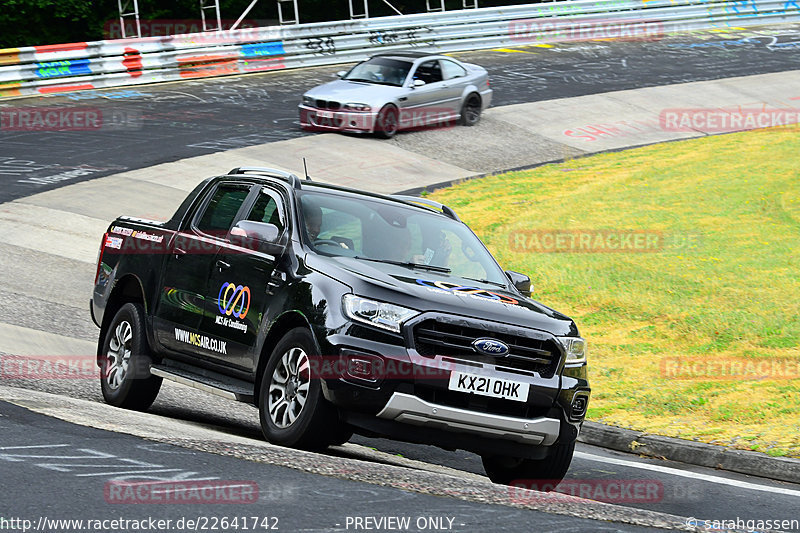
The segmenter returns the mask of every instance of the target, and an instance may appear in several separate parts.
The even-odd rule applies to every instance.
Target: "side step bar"
[[[211,375],[202,375],[187,369],[170,366],[153,364],[150,368],[151,374],[172,381],[206,392],[229,399],[247,403],[254,403],[254,387],[251,383],[219,374]]]

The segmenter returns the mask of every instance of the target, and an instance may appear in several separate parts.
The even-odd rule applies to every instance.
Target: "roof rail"
[[[453,209],[445,205],[435,201],[419,197],[400,195],[391,195],[391,197],[405,202],[414,204],[431,209],[438,212],[442,212],[446,216],[461,223],[461,221]]]
[[[240,175],[251,174],[265,176],[282,179],[292,185],[296,189],[301,189],[301,180],[293,173],[275,169],[262,167],[238,167],[231,170],[227,175]]]

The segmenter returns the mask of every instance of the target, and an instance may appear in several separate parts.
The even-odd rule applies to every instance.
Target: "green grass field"
[[[800,352],[800,139],[797,128],[782,128],[709,137],[611,153],[470,181],[432,193],[429,197],[450,205],[481,237],[505,268],[530,274],[535,287],[534,298],[573,317],[589,343],[589,366],[593,389],[588,418],[603,423],[779,455],[800,456],[800,379],[796,379]],[[640,244],[653,243],[649,250],[598,250],[597,235],[608,246],[632,231],[641,232]],[[699,373],[677,375],[664,369],[688,358],[705,365]],[[758,371],[735,379],[720,379],[733,362]],[[559,246],[552,237],[560,232],[564,235]],[[556,246],[561,252],[541,252]]]

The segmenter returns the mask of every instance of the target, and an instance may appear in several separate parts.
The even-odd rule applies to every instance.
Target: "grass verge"
[[[694,139],[605,154],[467,182],[431,193],[430,197],[453,207],[484,241],[505,268],[531,274],[536,299],[572,316],[588,341],[593,392],[588,418],[608,424],[783,456],[800,456],[800,267],[800,137],[796,128],[779,128]]]

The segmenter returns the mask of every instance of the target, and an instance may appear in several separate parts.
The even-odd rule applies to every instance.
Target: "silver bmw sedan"
[[[458,123],[468,126],[477,124],[483,111],[490,106],[493,92],[485,69],[477,65],[461,62],[449,56],[415,52],[394,52],[375,56],[354,66],[350,71],[337,73],[340,79],[315,87],[304,94],[299,109],[301,127],[308,131],[340,131],[373,133],[389,139],[399,131],[452,126]]]

